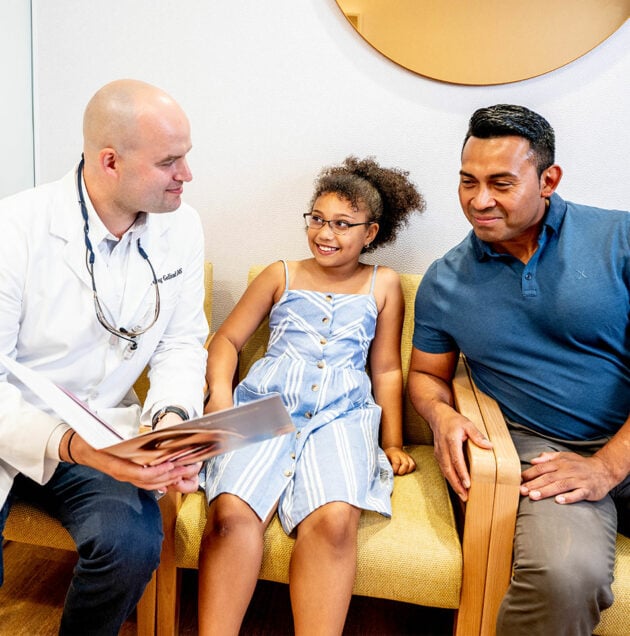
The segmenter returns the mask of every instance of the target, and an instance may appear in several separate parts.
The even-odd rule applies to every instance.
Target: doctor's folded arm
[[[188,117],[172,97],[157,87],[127,78],[106,84],[88,101],[83,118],[83,151],[74,167],[61,179],[0,200],[0,232],[4,243],[0,255],[0,353],[41,374],[75,396],[125,438],[136,435],[141,425],[161,428],[202,414],[208,327],[204,312],[204,236],[197,212],[181,200],[185,184],[193,178],[186,157],[192,145]],[[147,468],[92,447],[10,372],[0,367],[0,533],[15,499],[39,502],[67,528],[76,544],[79,560],[66,598],[59,634],[116,634],[135,607],[159,562],[163,528],[155,491],[191,492],[197,489],[199,464],[184,466],[167,463]],[[140,404],[132,386],[148,365],[150,386],[144,404]]]

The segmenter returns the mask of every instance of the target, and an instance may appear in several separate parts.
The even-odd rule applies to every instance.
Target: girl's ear
[[[367,230],[365,239],[364,246],[366,246],[372,243],[378,232],[379,228],[379,224],[375,222],[369,225]]]

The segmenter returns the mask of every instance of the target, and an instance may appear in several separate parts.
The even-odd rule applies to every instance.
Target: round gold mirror
[[[339,7],[360,35],[382,54],[405,68],[427,77],[447,82],[471,85],[486,85],[513,82],[541,75],[565,65],[583,55],[605,40],[630,17],[630,0],[526,0],[486,0],[475,2],[468,0],[336,0]]]

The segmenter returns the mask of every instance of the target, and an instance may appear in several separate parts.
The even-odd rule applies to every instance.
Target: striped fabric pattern
[[[307,290],[287,290],[270,312],[270,338],[266,354],[252,366],[247,376],[235,389],[235,403],[241,404],[271,393],[280,393],[295,425],[295,432],[214,458],[207,463],[205,474],[206,495],[210,501],[222,492],[235,494],[248,503],[261,519],[265,519],[277,503],[279,516],[284,529],[288,534],[313,510],[330,501],[343,501],[360,508],[390,516],[393,474],[385,454],[378,446],[381,408],[373,401],[370,379],[365,371],[370,344],[374,336],[378,314],[373,294],[328,294]]]

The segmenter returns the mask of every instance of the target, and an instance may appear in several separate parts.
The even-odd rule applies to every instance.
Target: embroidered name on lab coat
[[[178,268],[178,269],[170,273],[166,274],[159,278],[157,278],[158,283],[161,283],[167,281],[176,277],[182,274],[183,272],[183,268]]]

